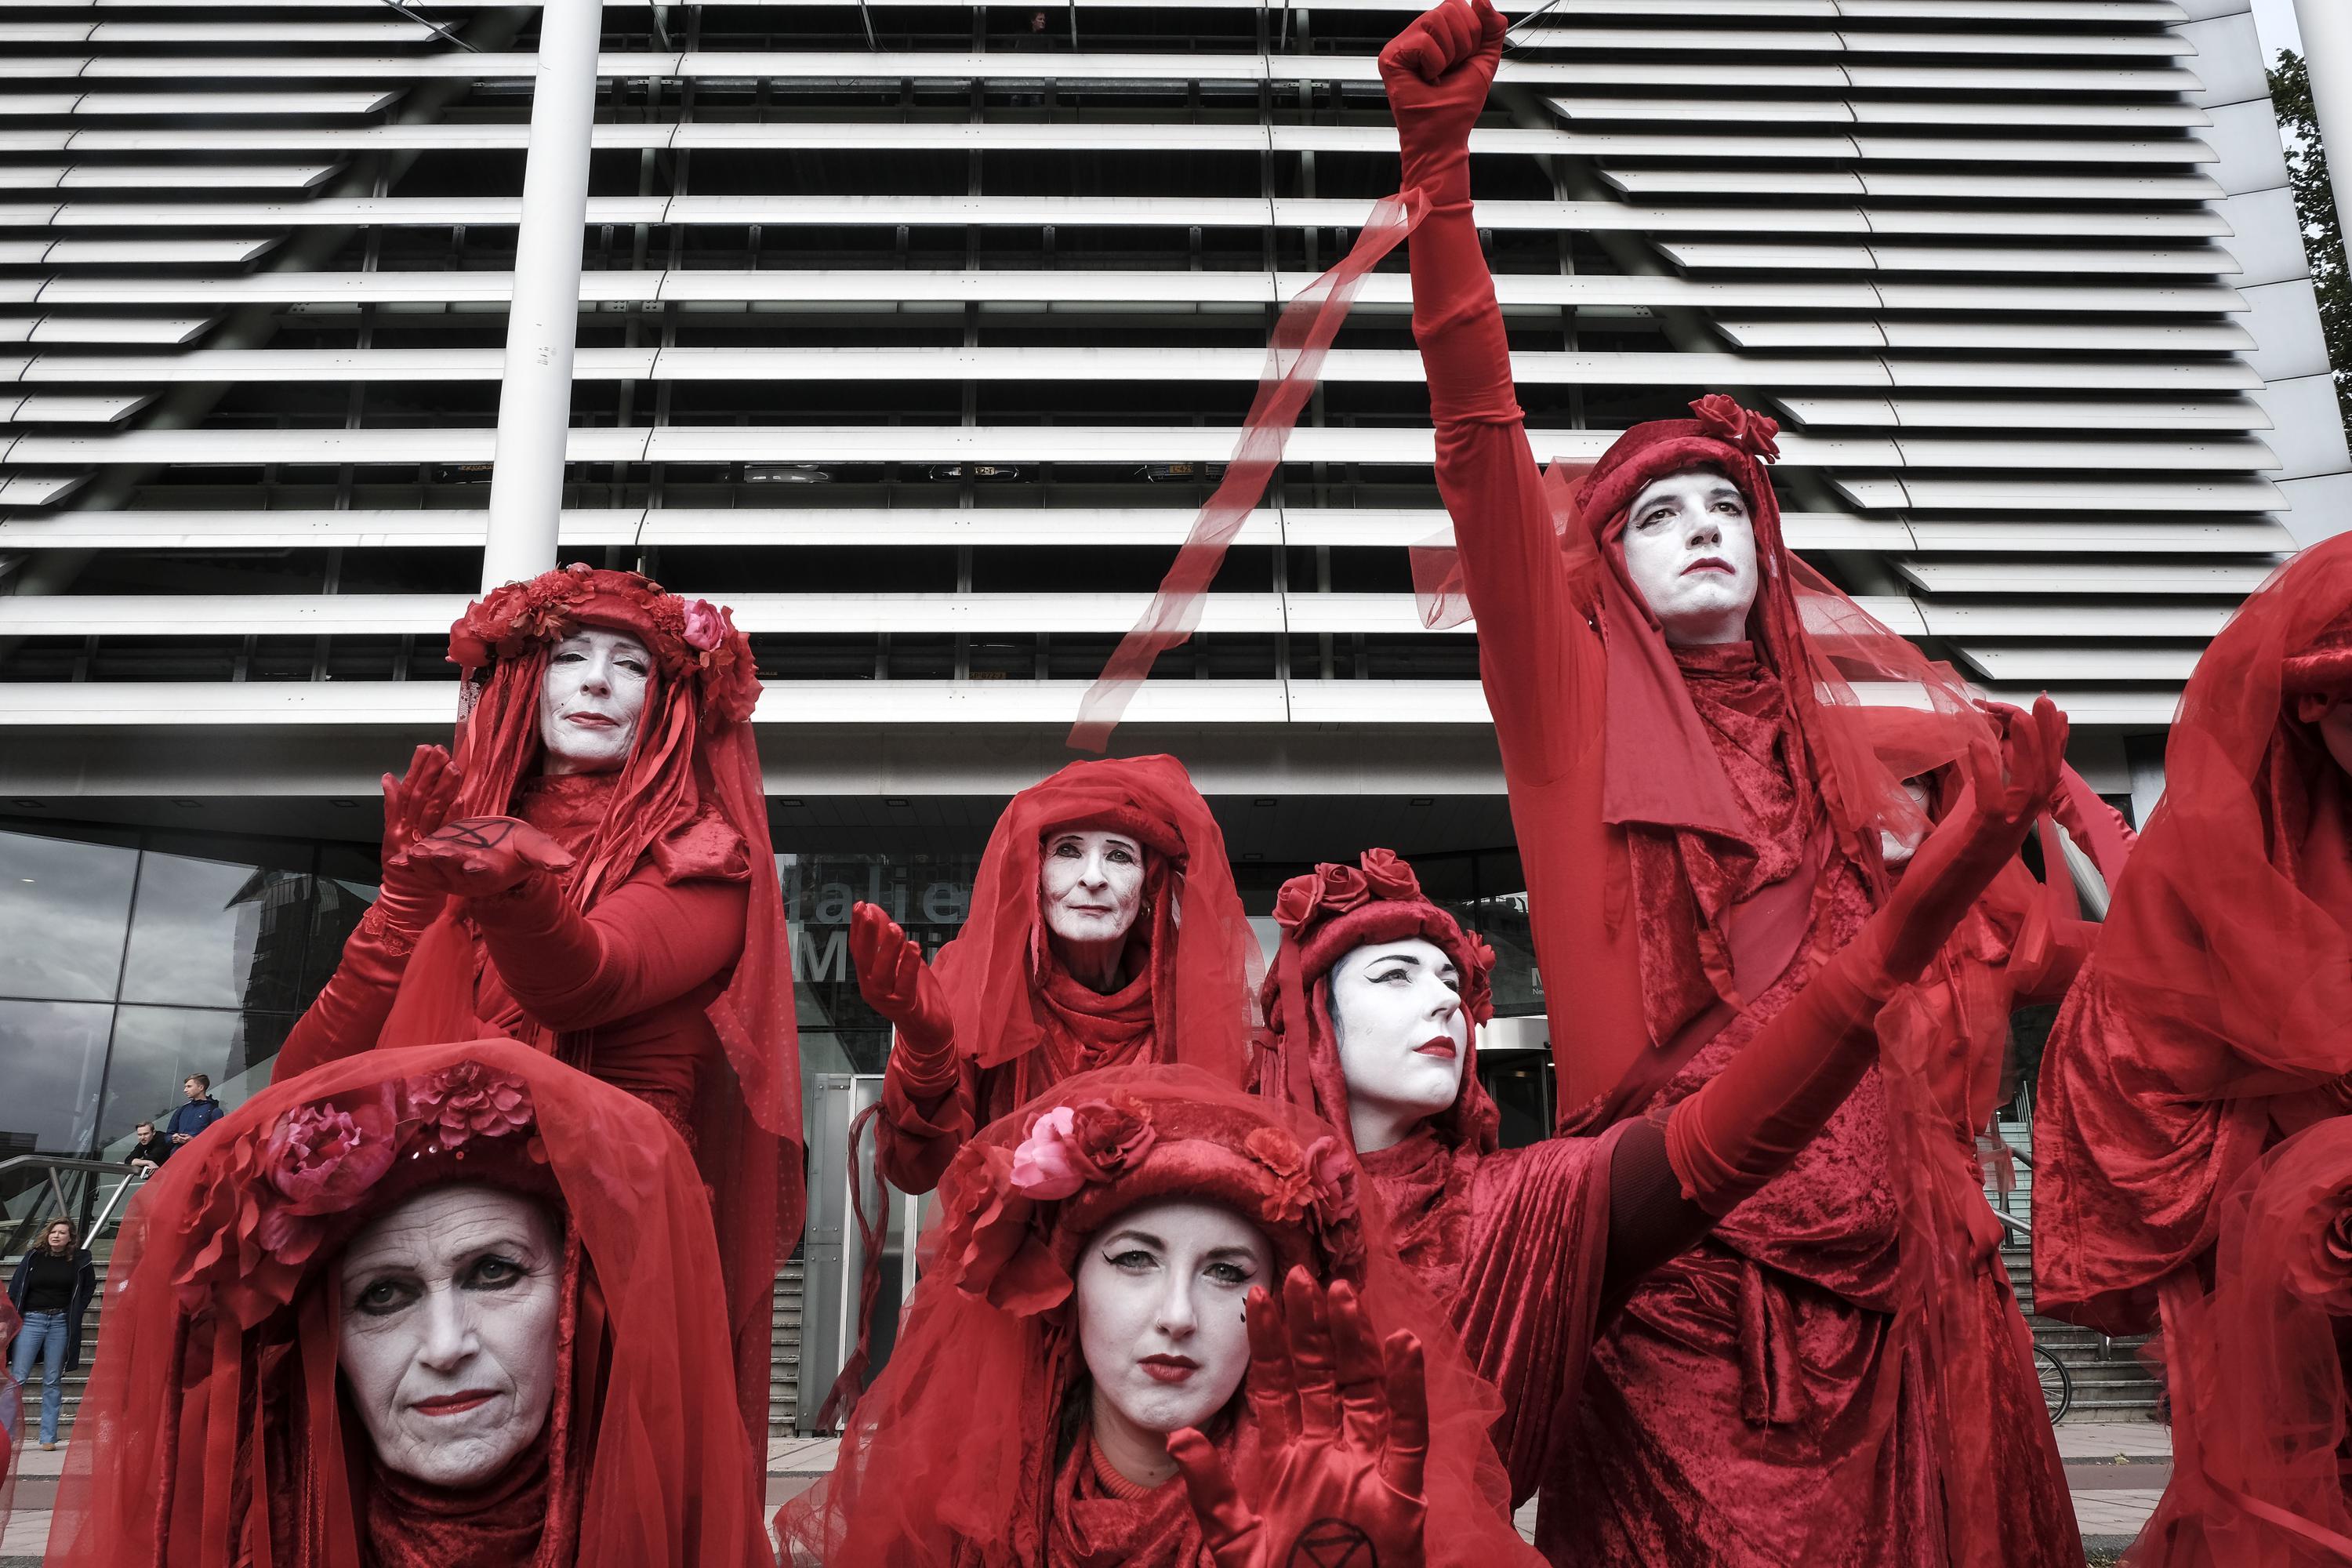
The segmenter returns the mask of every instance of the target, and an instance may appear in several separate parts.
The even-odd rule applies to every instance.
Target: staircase
[[[2162,1385],[2138,1354],[2147,1336],[2113,1337],[2034,1313],[2031,1248],[2026,1239],[2011,1231],[2001,1249],[2010,1279],[2038,1347],[2051,1352],[2066,1368],[2073,1381],[2074,1397],[2068,1419],[2109,1420],[2158,1419],[2162,1403]],[[2032,1171],[2021,1158],[2015,1164],[2016,1185],[2005,1197],[1988,1186],[1987,1201],[2031,1225]],[[2024,1122],[2001,1121],[2000,1134],[2016,1151],[2029,1148],[2030,1129]]]
[[[773,1289],[771,1375],[770,1433],[772,1436],[793,1435],[796,1431],[803,1281],[803,1264],[797,1250],[777,1277]]]
[[[91,1249],[99,1284],[84,1317],[81,1366],[65,1374],[62,1409],[58,1429],[61,1441],[68,1436],[96,1362],[100,1339],[100,1304],[103,1301],[114,1238],[110,1234]],[[43,1369],[37,1360],[22,1392],[25,1422],[21,1437],[26,1443],[37,1443]],[[0,1257],[0,1285],[12,1277],[23,1255]]]

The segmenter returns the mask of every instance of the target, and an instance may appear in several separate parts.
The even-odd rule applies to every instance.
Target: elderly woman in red
[[[659,1115],[640,1101],[513,1041],[489,1040],[360,1054],[264,1089],[163,1171],[135,1198],[111,1267],[104,1342],[59,1490],[46,1562],[55,1568],[763,1568],[773,1561],[760,1515],[759,1480],[730,1393],[730,1352],[701,1184],[686,1150]]]
[[[2352,1343],[2352,1250],[2344,1242],[2352,1153],[2352,537],[2307,549],[2248,601],[2207,650],[2187,689],[2168,744],[2166,790],[2117,889],[2099,945],[2063,1010],[2043,1058],[2036,1123],[2035,1285],[2039,1310],[2112,1333],[2143,1332],[2161,1322],[2176,1429],[2175,1479],[2142,1552],[2165,1568],[2296,1564],[2352,1559],[2352,1512],[2339,1460],[2347,1432],[2344,1346]]]
[[[383,891],[347,942],[340,968],[290,1036],[274,1070],[280,1081],[353,1051],[504,1035],[535,1046],[643,1099],[688,1141],[713,1193],[746,1426],[765,1435],[773,1270],[797,1237],[801,1218],[799,1076],[786,933],[750,716],[760,690],[748,643],[722,608],[674,595],[636,574],[572,566],[490,593],[453,626],[449,656],[463,672],[456,758],[422,747],[404,781],[386,777]]]
[[[1374,1214],[1360,1207],[1353,1162],[1320,1123],[1187,1068],[1143,1067],[1081,1074],[968,1142],[945,1174],[924,1270],[890,1363],[851,1421],[833,1476],[779,1516],[796,1559],[853,1568],[1288,1568],[1313,1563],[1501,1568],[1533,1560],[1511,1526],[1485,1429],[1493,1400],[1465,1366],[1436,1306],[1401,1268]]]
[[[935,970],[881,910],[862,902],[853,910],[851,952],[863,994],[898,1030],[886,1071],[879,1152],[882,1173],[902,1191],[928,1193],[971,1131],[1019,1108],[1073,1073],[1126,1064],[1182,1061],[1237,1087],[1247,1058],[1250,961],[1257,951],[1234,885],[1220,827],[1180,763],[1170,756],[1076,762],[1016,795],[998,820],[983,856],[963,932],[940,951]]]
[[[1510,379],[1507,339],[1471,215],[1467,141],[1499,60],[1504,26],[1484,1],[1429,12],[1382,52],[1381,69],[1401,133],[1405,183],[1429,204],[1411,245],[1415,314],[1437,429],[1437,480],[1453,518],[1518,835],[1570,1131],[1591,1131],[1686,1098],[1729,1068],[1888,895],[1879,830],[1920,816],[1873,748],[1868,702],[1897,696],[1946,726],[1938,762],[1958,757],[1993,727],[1956,678],[1913,654],[1787,552],[1764,463],[1777,455],[1774,424],[1718,395],[1694,404],[1694,418],[1637,426],[1553,506],[1530,453]],[[2077,1551],[2062,1472],[2045,1425],[2017,1418],[2037,1397],[2023,1323],[1997,1267],[1966,1271],[1969,1329],[1982,1345],[1986,1385],[1965,1389],[1904,1314],[1903,1247],[1972,1247],[1972,1237],[1934,1229],[1899,1204],[1882,1071],[1874,1068],[1790,1166],[1692,1249],[1643,1279],[1599,1345],[1566,1446],[1567,1509],[1576,1533],[1558,1560],[1591,1563],[2061,1563]],[[1973,1434],[2005,1509],[1996,1520],[1945,1499],[1956,1433]]]

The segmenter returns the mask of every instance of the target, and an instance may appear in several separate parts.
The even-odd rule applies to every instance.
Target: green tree
[[[2294,51],[2282,50],[2268,75],[2270,95],[2282,129],[2289,133],[2287,162],[2324,331],[2347,431],[2352,433],[2352,271],[2347,271],[2344,241],[2313,102],[2305,60]]]

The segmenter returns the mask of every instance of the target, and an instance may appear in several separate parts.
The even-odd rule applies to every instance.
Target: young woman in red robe
[[[882,910],[862,902],[852,910],[851,955],[864,996],[898,1031],[886,1068],[878,1149],[881,1173],[903,1192],[928,1193],[971,1134],[1081,1070],[1138,1063],[1183,1062],[1238,1086],[1247,1058],[1250,961],[1257,950],[1233,881],[1221,829],[1181,763],[1170,756],[1076,762],[1015,796],[996,823],[975,879],[971,910],[961,934],[942,948],[934,967]]]
[[[730,1348],[702,1183],[682,1142],[644,1102],[514,1041],[484,1040],[359,1054],[265,1089],[170,1163],[135,1197],[111,1262],[104,1341],[58,1490],[46,1563],[62,1568],[768,1568],[758,1475],[732,1397]]]
[[[337,972],[292,1032],[273,1069],[278,1081],[360,1050],[502,1035],[531,1044],[646,1100],[688,1142],[713,1196],[746,1427],[764,1438],[769,1395],[773,1273],[798,1238],[803,1209],[799,1069],[786,931],[751,717],[760,689],[748,642],[722,608],[667,593],[638,574],[572,566],[492,592],[453,626],[449,655],[464,682],[456,754],[421,747],[404,780],[386,779],[383,890],[346,944]]]
[[[2038,1310],[2110,1333],[2143,1333],[2159,1324],[2175,1420],[2175,1479],[2141,1551],[2164,1568],[2291,1564],[2352,1560],[2352,1516],[2344,1488],[2346,1346],[2352,1343],[2352,1251],[2345,1210],[2352,1162],[2352,537],[2307,549],[2244,604],[2198,663],[2168,742],[2166,788],[2117,889],[2098,946],[2062,1012],[2043,1057],[2035,1131],[2035,1281]]]
[[[1496,1436],[1517,1501],[1541,1493],[1536,1542],[1551,1561],[1574,1561],[1589,1519],[1563,1501],[1576,1489],[1560,1445],[1582,1387],[1595,1333],[1651,1270],[1699,1241],[1718,1220],[1786,1166],[1862,1079],[1876,1054],[1881,1007],[1933,959],[1991,880],[2004,872],[2056,776],[2063,721],[2047,710],[2010,739],[2006,773],[1987,755],[1971,760],[1972,785],[1922,847],[1903,886],[1720,1073],[1687,1098],[1586,1136],[1559,1136],[1525,1148],[1499,1149],[1497,1113],[1476,1075],[1475,1029],[1491,1016],[1491,952],[1423,893],[1410,867],[1386,850],[1367,851],[1359,867],[1325,865],[1284,885],[1276,910],[1285,935],[1264,999],[1269,1031],[1256,1065],[1261,1093],[1311,1107],[1339,1129],[1387,1204],[1402,1258],[1448,1309],[1474,1364],[1504,1397]]]
[[[778,1516],[792,1559],[841,1568],[1510,1568],[1534,1560],[1513,1529],[1486,1428],[1495,1404],[1464,1363],[1437,1306],[1399,1264],[1339,1139],[1315,1120],[1185,1068],[1139,1067],[1081,1073],[966,1142],[943,1177],[924,1270],[888,1364],[851,1420],[833,1474]]]
[[[1453,5],[1427,14],[1382,53],[1381,68],[1401,132],[1405,184],[1430,205],[1411,243],[1416,318],[1437,429],[1437,480],[1452,516],[1528,881],[1531,921],[1556,1035],[1566,1131],[1591,1131],[1690,1096],[1727,1067],[1887,895],[1878,827],[1913,808],[1872,750],[1860,686],[1900,675],[1906,700],[1946,721],[1954,758],[1984,726],[1959,682],[1916,658],[1786,551],[1763,461],[1777,455],[1774,424],[1719,396],[1627,433],[1553,514],[1514,399],[1504,327],[1471,216],[1467,144],[1499,58],[1503,25],[1489,7]],[[1969,1269],[1965,1299],[1988,1383],[1956,1392],[1902,1301],[1899,1208],[1882,1074],[1872,1071],[1785,1173],[1637,1289],[1600,1344],[1565,1446],[1563,1509],[1579,1522],[1560,1561],[1607,1564],[1959,1562],[2059,1564],[2077,1549],[2062,1471],[2039,1405],[2026,1330],[1998,1268]],[[2005,1513],[1990,1522],[1944,1496],[1944,1438],[1974,1433]],[[1958,1248],[1964,1239],[1918,1228],[1912,1245]]]

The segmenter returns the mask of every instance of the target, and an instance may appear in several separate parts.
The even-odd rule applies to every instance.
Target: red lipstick
[[[498,1396],[496,1391],[475,1389],[451,1394],[436,1396],[415,1402],[411,1408],[420,1414],[434,1417],[455,1415],[476,1409]]]
[[[1459,1047],[1450,1036],[1438,1036],[1415,1047],[1416,1053],[1453,1059],[1460,1054]]]
[[[1198,1363],[1186,1357],[1175,1355],[1156,1355],[1140,1359],[1139,1364],[1156,1381],[1163,1384],[1177,1384],[1187,1381],[1198,1369]]]

